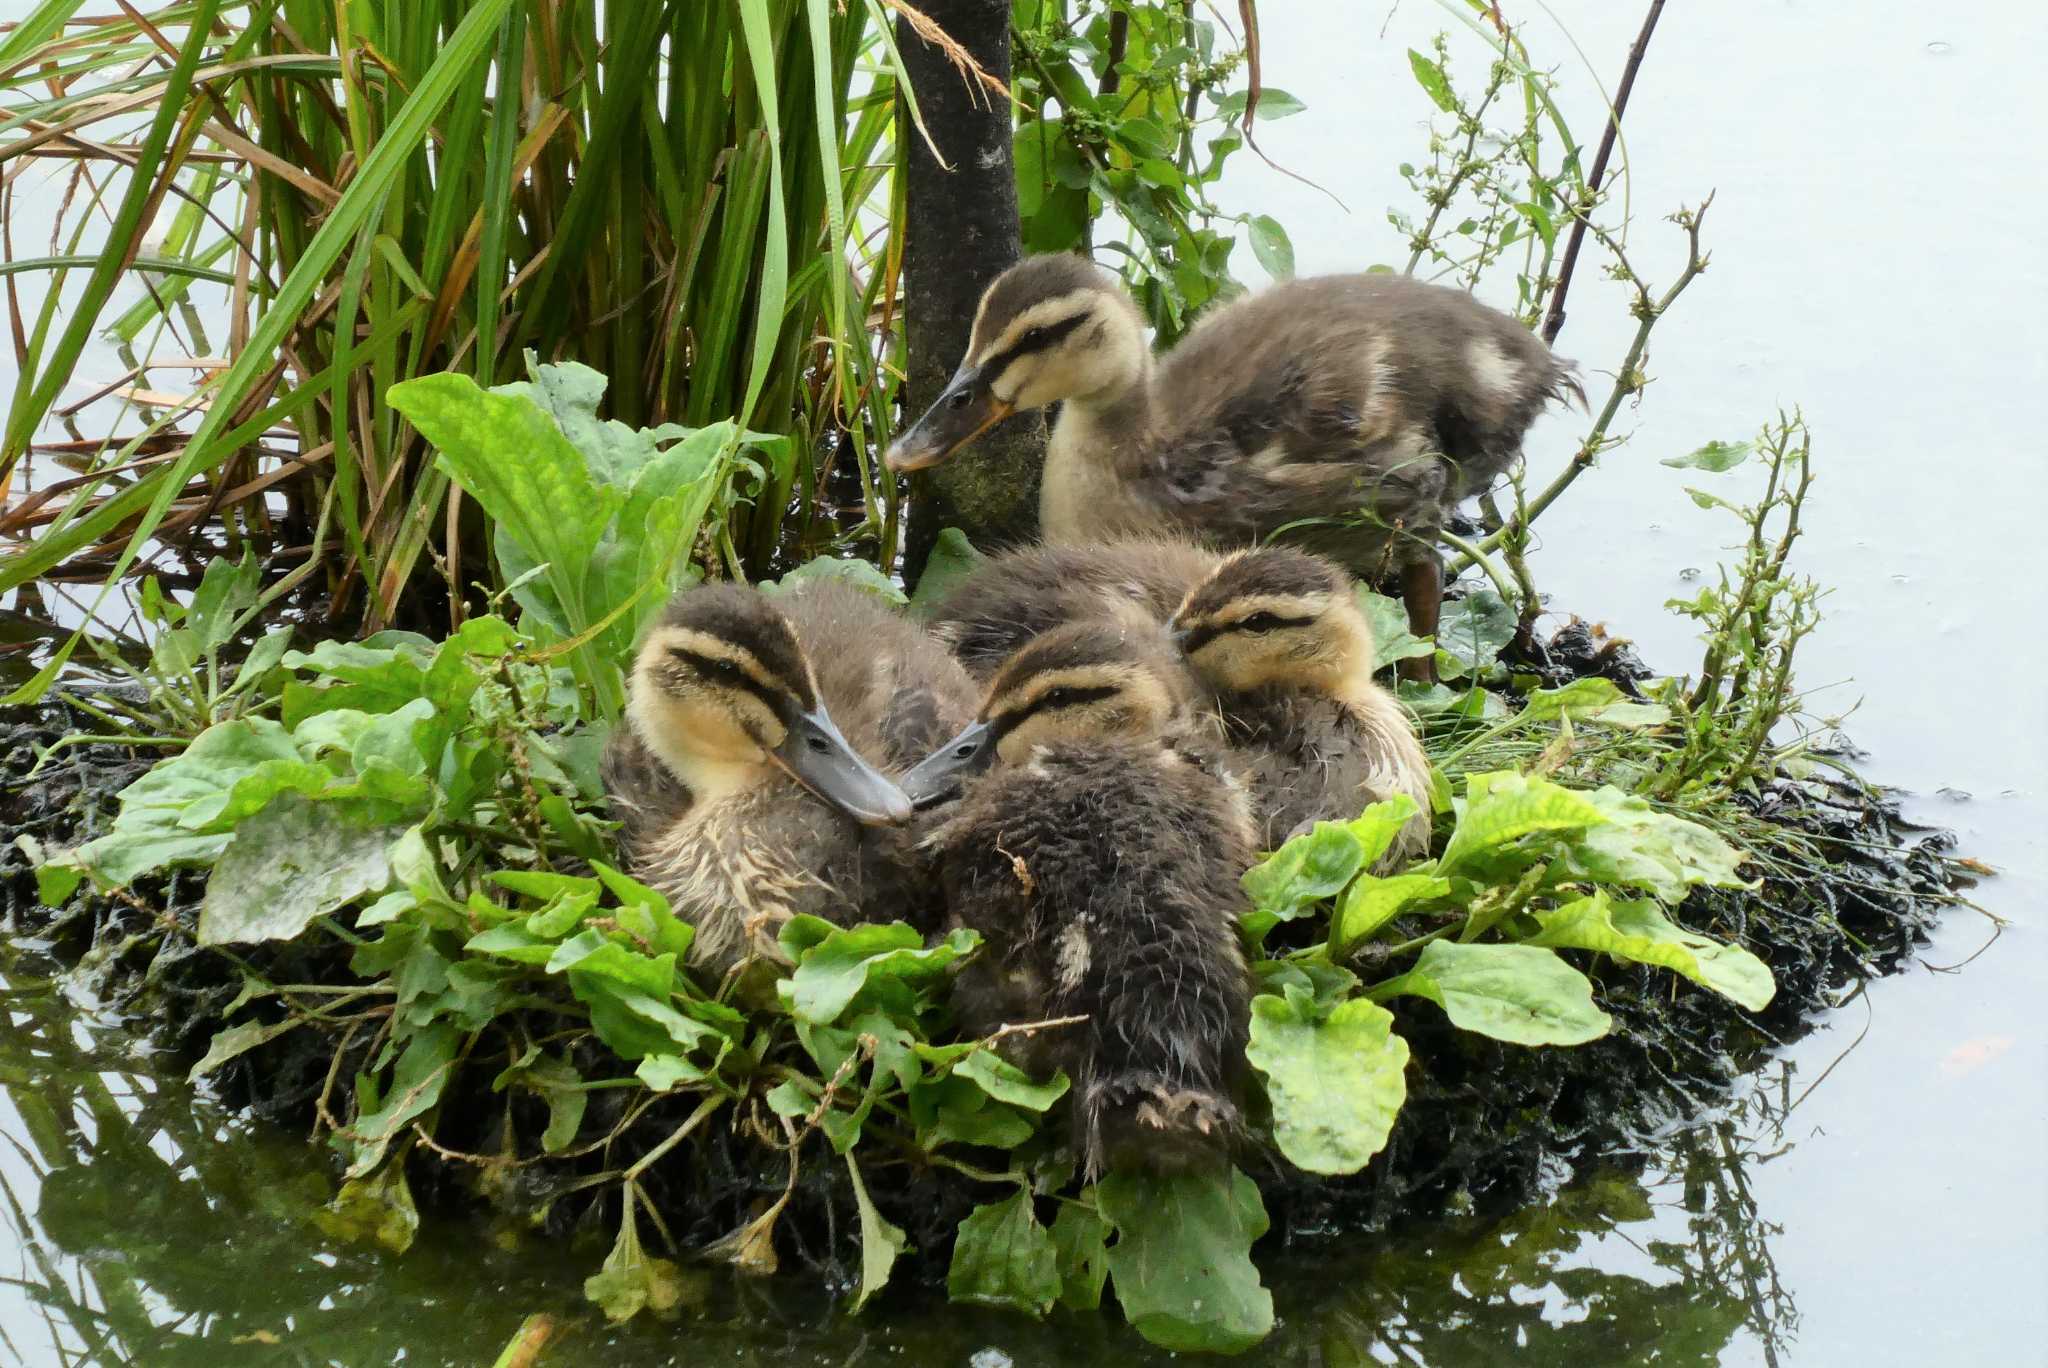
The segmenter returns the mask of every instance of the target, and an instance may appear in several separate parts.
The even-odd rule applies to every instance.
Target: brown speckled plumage
[[[939,915],[929,869],[915,847],[921,827],[862,827],[779,770],[763,768],[754,784],[703,803],[637,730],[629,715],[614,729],[602,766],[629,869],[668,895],[678,914],[697,926],[691,962],[717,973],[750,955],[776,956],[778,929],[793,915],[804,912],[836,921],[901,918],[929,926]],[[699,630],[746,645],[758,660],[824,705],[853,749],[885,773],[900,774],[970,719],[976,703],[974,687],[943,647],[868,591],[816,580],[770,597],[736,586],[706,586],[679,593],[654,630],[686,621]]]
[[[986,1034],[1003,1025],[1085,1014],[1085,1024],[1008,1037],[1004,1045],[1019,1063],[1040,1072],[1062,1066],[1073,1080],[1077,1144],[1086,1166],[1175,1168],[1214,1162],[1234,1137],[1251,982],[1234,927],[1243,902],[1238,880],[1252,858],[1252,829],[1242,788],[1213,751],[1174,727],[1162,734],[1106,736],[1037,746],[974,781],[930,837],[953,919],[982,933],[987,946],[956,983],[955,1010],[968,1034]],[[1135,644],[1124,658],[1175,667]],[[1115,629],[1084,626],[1065,630],[1114,641]]]
[[[1035,546],[993,557],[943,600],[933,613],[932,627],[977,678],[987,678],[1008,654],[1040,634],[1066,623],[1094,618],[1165,623],[1184,610],[1192,619],[1226,610],[1232,602],[1255,595],[1350,594],[1351,588],[1340,569],[1328,560],[1282,547],[1259,551],[1241,561],[1172,539],[1125,538],[1093,546]],[[1260,849],[1272,849],[1315,820],[1354,818],[1366,805],[1401,792],[1415,799],[1421,812],[1386,855],[1387,868],[1425,854],[1430,826],[1428,767],[1407,715],[1393,697],[1370,680],[1370,634],[1361,617],[1354,622],[1363,656],[1335,691],[1322,678],[1296,679],[1243,690],[1198,673],[1193,677],[1218,725],[1210,734],[1233,748],[1232,761],[1251,789]]]

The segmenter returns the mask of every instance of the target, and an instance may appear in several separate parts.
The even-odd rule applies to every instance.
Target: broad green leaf
[[[1744,889],[1753,885],[1737,873],[1746,856],[1703,825],[1659,810],[1640,797],[1608,785],[1583,795],[1606,818],[1605,822],[1576,836],[1564,854],[1568,871],[1589,880],[1639,888],[1675,905],[1695,885]]]
[[[1441,665],[1446,665],[1446,673],[1478,675],[1494,664],[1499,652],[1513,639],[1517,625],[1515,611],[1491,588],[1474,588],[1454,602],[1444,605],[1435,640]]]
[[[1611,1019],[1592,1003],[1592,983],[1549,949],[1517,944],[1464,944],[1439,940],[1425,946],[1415,968],[1370,990],[1375,1001],[1399,994],[1422,996],[1438,1003],[1457,1027],[1508,1042],[1526,1045],[1574,1045],[1601,1037],[1612,1027]]]
[[[946,528],[937,536],[909,601],[913,614],[926,615],[956,587],[972,574],[986,558],[972,546],[965,534],[956,528]]]
[[[1748,441],[1732,442],[1713,440],[1687,454],[1663,459],[1659,463],[1667,467],[1700,469],[1712,473],[1722,473],[1743,463],[1754,449],[1754,444]]]
[[[396,1254],[404,1254],[413,1242],[419,1225],[419,1214],[405,1177],[405,1154],[401,1151],[374,1173],[349,1178],[329,1205],[314,1213],[315,1221],[327,1235],[346,1240],[377,1243]]]
[[[558,1152],[574,1140],[586,1110],[590,1094],[581,1086],[583,1080],[573,1064],[565,1057],[546,1053],[532,1045],[520,1059],[500,1072],[491,1085],[496,1092],[514,1085],[539,1094],[548,1104],[550,1117],[542,1136],[542,1150],[549,1155]]]
[[[903,1230],[886,1220],[872,1202],[855,1159],[849,1153],[846,1160],[857,1200],[862,1238],[862,1273],[860,1286],[853,1301],[853,1309],[857,1312],[886,1284],[896,1259],[904,1249],[907,1239]]]
[[[1262,87],[1254,115],[1260,121],[1283,118],[1302,112],[1307,106],[1296,97],[1285,91],[1270,87]],[[1226,120],[1235,120],[1242,115],[1248,101],[1248,90],[1236,90],[1216,96],[1217,113]]]
[[[1457,104],[1446,74],[1437,62],[1417,50],[1409,49],[1408,54],[1411,69],[1418,84],[1422,87],[1439,109],[1447,113],[1456,112]]]
[[[1265,1076],[1276,1141],[1283,1154],[1300,1169],[1321,1174],[1357,1173],[1383,1146],[1406,1097],[1405,1074],[1409,1051],[1405,1040],[1391,1033],[1392,1015],[1378,1004],[1361,998],[1347,1001],[1319,1021],[1308,1001],[1263,995],[1253,999],[1247,1060]]]
[[[782,985],[792,1012],[801,1018],[826,1025],[835,1020],[873,979],[896,978],[915,982],[934,979],[951,963],[979,943],[973,932],[958,929],[936,945],[925,947],[922,936],[908,925],[898,922],[832,929],[824,939],[800,952],[796,973]],[[809,930],[799,927],[799,934],[808,936]],[[785,948],[792,943],[785,933]]]
[[[1043,1082],[1037,1081],[1002,1057],[992,1048],[983,1048],[968,1054],[953,1067],[954,1075],[970,1079],[992,1098],[1038,1112],[1045,1112],[1068,1091],[1069,1081],[1063,1072],[1055,1072],[1052,1078]]]
[[[1611,680],[1589,676],[1556,689],[1533,690],[1526,696],[1524,716],[1530,720],[1547,720],[1568,717],[1573,720],[1613,726],[1636,727],[1661,725],[1671,720],[1670,709],[1660,704],[1631,701]]]
[[[1505,771],[1467,776],[1467,797],[1450,841],[1438,863],[1440,873],[1456,872],[1465,862],[1526,836],[1540,832],[1578,832],[1601,825],[1610,819],[1588,796],[1549,781]]]
[[[387,827],[360,827],[297,795],[285,795],[241,824],[208,881],[195,938],[204,946],[295,939],[318,917],[387,886],[392,876],[387,852],[398,829]]]
[[[908,598],[900,587],[867,560],[822,556],[806,562],[774,583],[761,585],[764,593],[787,593],[813,581],[832,580],[870,592],[896,606],[906,606]]]
[[[1345,824],[1359,844],[1363,867],[1369,869],[1380,860],[1418,809],[1413,798],[1405,794],[1398,794],[1393,797],[1370,804],[1359,817]]]
[[[640,1060],[635,1069],[635,1075],[646,1087],[655,1092],[665,1092],[686,1084],[701,1082],[708,1073],[681,1056],[672,1054],[650,1054]]]
[[[187,1081],[195,1083],[221,1066],[244,1053],[307,1023],[304,1018],[294,1016],[278,1022],[249,1021],[223,1029],[214,1034],[204,1055],[188,1072]]]
[[[1430,639],[1416,637],[1410,632],[1407,611],[1402,601],[1360,586],[1355,592],[1359,606],[1370,622],[1374,654],[1373,665],[1375,672],[1405,659],[1432,655],[1437,647]]]
[[[228,846],[232,833],[186,824],[195,811],[211,814],[224,810],[239,781],[277,767],[301,768],[306,764],[283,727],[268,718],[244,718],[210,727],[180,754],[159,762],[120,793],[120,813],[106,834],[76,848],[75,858],[102,886],[123,888],[141,876],[173,864],[211,862]]]
[[[1764,962],[1746,949],[1713,940],[1673,924],[1656,904],[1647,900],[1611,901],[1603,891],[1553,910],[1536,913],[1542,930],[1526,944],[1580,948],[1669,969],[1754,1011],[1763,1011],[1775,994],[1775,981]]]
[[[629,1186],[619,1235],[599,1272],[584,1280],[585,1297],[602,1308],[608,1321],[621,1324],[646,1309],[660,1315],[673,1311],[683,1301],[687,1288],[681,1271],[673,1262],[646,1254],[637,1235],[636,1201]]]
[[[1020,1189],[1003,1201],[979,1206],[959,1223],[947,1277],[949,1301],[1000,1307],[1042,1316],[1060,1294],[1061,1284],[1053,1236],[1036,1219],[1029,1190]]]
[[[1057,1257],[1060,1282],[1059,1303],[1072,1310],[1091,1311],[1098,1309],[1109,1271],[1107,1242],[1113,1227],[1093,1208],[1074,1201],[1063,1201],[1051,1229]]]
[[[1257,214],[1248,217],[1247,224],[1251,245],[1256,259],[1274,280],[1288,280],[1294,276],[1294,252],[1292,244],[1283,226],[1269,215]]]
[[[1341,953],[1379,931],[1412,903],[1423,902],[1447,896],[1451,889],[1450,881],[1442,876],[1416,873],[1388,876],[1363,875],[1346,890],[1333,919],[1331,941],[1334,953]]]
[[[1336,896],[1366,863],[1366,855],[1358,836],[1347,823],[1319,821],[1311,831],[1290,839],[1277,851],[1245,873],[1240,881],[1255,910],[1286,921],[1301,916],[1320,901]]]
[[[413,1032],[398,1060],[380,1106],[355,1120],[356,1155],[348,1171],[348,1177],[360,1177],[378,1167],[389,1144],[438,1103],[459,1043],[458,1031],[446,1024],[438,1023]]]
[[[1576,720],[1625,699],[1621,691],[1611,680],[1596,676],[1576,680],[1559,688],[1533,690],[1525,696],[1523,714],[1529,720],[1545,720],[1568,716]]]
[[[1272,1299],[1250,1257],[1250,1248],[1269,1226],[1256,1182],[1233,1167],[1227,1174],[1191,1173],[1161,1176],[1116,1173],[1097,1185],[1098,1206],[1119,1236],[1107,1255],[1111,1280],[1127,1321],[1148,1341],[1174,1351],[1236,1353],[1262,1340],[1273,1328]]]

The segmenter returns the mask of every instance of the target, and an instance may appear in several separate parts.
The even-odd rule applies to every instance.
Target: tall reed
[[[0,565],[0,592],[66,567],[117,578],[148,545],[224,517],[229,535],[288,547],[327,532],[321,562],[337,607],[364,593],[370,622],[388,621],[423,580],[444,581],[452,596],[488,576],[483,543],[386,390],[404,377],[455,368],[487,384],[523,376],[522,352],[585,362],[612,376],[613,416],[637,426],[738,419],[744,428],[795,436],[720,538],[729,556],[759,571],[780,551],[846,534],[894,544],[893,490],[865,461],[892,394],[891,365],[869,321],[890,295],[897,260],[888,205],[898,67],[883,0],[197,0],[86,16],[82,0],[45,0],[0,40],[0,218],[40,185],[63,198],[50,252],[0,235],[22,376],[0,431],[0,490],[32,447],[61,447],[76,472],[0,508],[0,534],[26,539]],[[130,406],[119,437],[51,444],[48,428],[97,377],[76,374],[89,341],[106,332],[140,357],[108,402]],[[813,501],[835,451],[856,465],[862,507],[828,519]],[[24,315],[23,275],[42,275],[41,308]],[[140,303],[118,311],[117,291],[140,284]]]

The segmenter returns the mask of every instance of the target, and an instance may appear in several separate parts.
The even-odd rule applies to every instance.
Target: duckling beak
[[[890,471],[903,474],[937,465],[1015,411],[1013,405],[997,398],[980,368],[963,363],[925,414],[891,444],[884,461]]]
[[[995,748],[989,726],[984,722],[976,722],[966,728],[917,765],[903,779],[903,789],[918,809],[931,807],[955,795],[965,779],[986,770],[994,759]]]
[[[864,825],[897,825],[908,821],[914,812],[910,798],[895,783],[864,761],[853,749],[821,706],[796,718],[782,744],[770,752],[771,758],[814,794]]]

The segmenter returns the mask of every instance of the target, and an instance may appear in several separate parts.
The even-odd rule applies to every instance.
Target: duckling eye
[[[1053,708],[1063,708],[1072,706],[1084,700],[1082,691],[1070,686],[1063,686],[1052,689],[1044,697],[1042,705]]]
[[[1027,347],[1033,347],[1041,345],[1047,340],[1048,330],[1042,326],[1034,326],[1025,332],[1020,339],[1020,344]]]
[[[1267,611],[1262,611],[1250,615],[1239,622],[1238,626],[1243,630],[1258,633],[1268,632],[1279,628],[1284,625],[1283,621],[1277,614]]]

